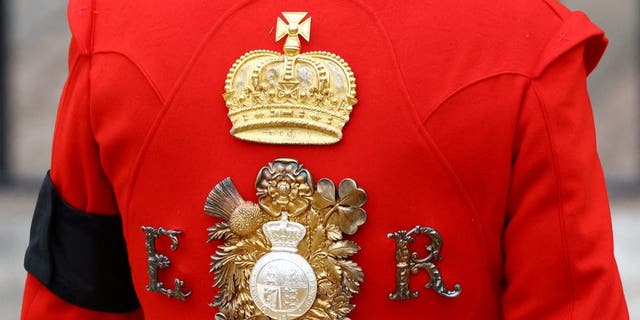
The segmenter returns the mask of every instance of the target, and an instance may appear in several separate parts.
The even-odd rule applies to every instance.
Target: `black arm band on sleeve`
[[[39,280],[52,292],[63,299],[75,305],[97,311],[121,313],[133,311],[140,306],[134,291],[120,216],[110,216],[90,214],[74,209],[57,195],[48,173],[39,194],[31,226],[30,240],[27,250],[24,264],[27,271]]]

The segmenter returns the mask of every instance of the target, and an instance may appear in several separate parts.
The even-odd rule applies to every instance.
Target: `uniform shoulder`
[[[538,75],[544,71],[551,63],[569,51],[580,46],[584,47],[584,53],[583,57],[586,73],[590,73],[596,66],[603,54],[607,46],[608,41],[603,30],[593,23],[586,14],[580,11],[572,11],[560,3],[554,0],[537,0],[546,3],[562,21],[561,25],[554,30],[542,53],[538,64],[534,70],[534,75]]]
[[[513,31],[497,31],[494,35],[499,37],[509,35],[501,39],[508,39],[521,48],[527,50],[502,51],[506,53],[518,51],[520,57],[526,56],[526,52],[529,52],[530,64],[523,65],[523,71],[533,76],[537,76],[545,70],[547,66],[564,54],[577,46],[585,46],[585,67],[588,72],[592,71],[602,55],[608,42],[602,30],[590,20],[586,14],[580,11],[573,11],[561,3],[555,0],[499,0],[486,5],[492,13],[501,13],[505,15],[500,24],[500,28]]]
[[[478,76],[506,71],[519,72],[532,75],[559,54],[590,38],[599,38],[600,45],[595,44],[594,52],[602,51],[603,32],[589,20],[584,13],[570,10],[555,0],[506,0],[484,1],[459,0],[457,1],[408,1],[393,5],[386,1],[378,1],[374,9],[391,37],[397,51],[406,51],[408,56],[402,59],[412,59],[416,52],[423,52],[428,55],[429,61],[438,61],[443,59],[442,64],[448,66],[452,56],[458,57],[460,61],[466,61],[472,65],[464,65],[465,73],[472,68],[476,71]],[[398,41],[404,39],[414,39],[410,41]]]

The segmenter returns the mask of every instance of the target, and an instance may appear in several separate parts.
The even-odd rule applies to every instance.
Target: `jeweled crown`
[[[230,133],[239,139],[263,143],[284,144],[332,144],[342,139],[342,129],[348,120],[353,106],[358,101],[355,97],[355,77],[347,63],[340,57],[332,53],[320,51],[300,53],[300,36],[309,42],[310,36],[311,17],[304,20],[307,12],[283,12],[286,22],[277,18],[276,42],[285,37],[284,54],[267,50],[256,50],[246,53],[235,62],[227,75],[224,98],[229,111],[228,115],[233,125]]]
[[[289,221],[285,212],[281,216],[281,220],[268,222],[263,225],[263,231],[271,243],[271,251],[279,251],[296,252],[298,243],[303,239],[306,233],[306,228],[300,223]]]

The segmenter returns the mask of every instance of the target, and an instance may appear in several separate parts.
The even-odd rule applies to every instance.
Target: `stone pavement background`
[[[38,186],[49,163],[51,137],[59,94],[66,74],[66,53],[69,35],[67,30],[65,1],[37,0],[9,0],[12,31],[10,47],[11,89],[11,164],[17,180],[15,185],[0,188],[0,240],[0,319],[18,319],[24,276],[22,258],[27,243],[29,226]],[[614,3],[595,0],[565,0],[565,4],[571,8],[586,11],[593,20],[606,31],[611,42],[606,55],[590,79],[590,85],[598,134],[600,155],[612,189],[612,213],[614,228],[616,253],[631,313],[631,318],[640,320],[640,194],[637,183],[640,176],[640,82],[639,27],[640,9],[638,0],[618,0]]]

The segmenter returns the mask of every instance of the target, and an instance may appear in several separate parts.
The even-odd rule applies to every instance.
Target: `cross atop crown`
[[[311,17],[303,21],[308,12],[283,12],[282,14],[288,22],[286,22],[279,17],[277,18],[276,33],[276,42],[287,36],[284,46],[284,51],[286,55],[294,55],[299,54],[301,46],[300,40],[298,36],[302,36],[306,41],[310,41]]]

